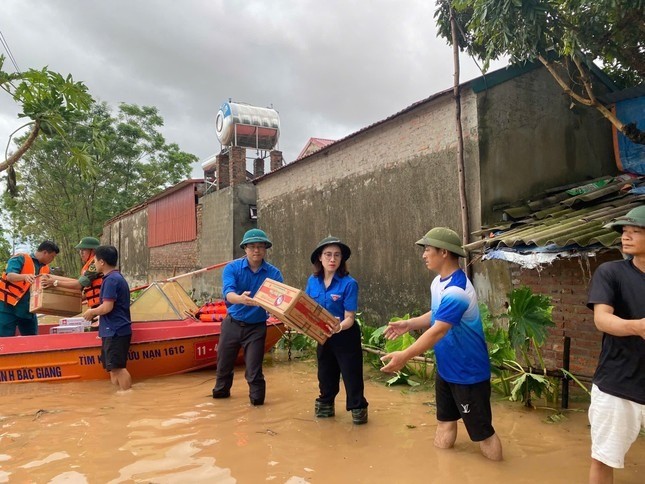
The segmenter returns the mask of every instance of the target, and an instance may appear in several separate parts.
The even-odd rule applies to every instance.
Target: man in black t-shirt
[[[596,271],[592,279],[587,306],[594,310],[594,321],[598,329],[603,332],[602,347],[597,369],[594,375],[589,419],[591,424],[592,460],[589,477],[589,483],[613,483],[613,468],[623,468],[625,455],[631,445],[637,438],[641,428],[645,428],[645,204],[610,222],[607,226],[621,232],[622,253],[629,259],[604,263]]]

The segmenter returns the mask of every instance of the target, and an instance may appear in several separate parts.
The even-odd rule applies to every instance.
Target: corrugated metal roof
[[[180,189],[164,192],[163,196],[156,196],[148,202],[148,247],[155,247],[173,243],[191,241],[197,237],[196,226],[196,184],[185,184]]]
[[[635,187],[645,187],[645,176],[622,175],[614,178],[605,177],[579,184],[577,187],[562,187],[562,191],[554,193],[553,188],[542,196],[528,200],[504,210],[505,216],[510,220],[488,227],[484,227],[473,234],[484,236],[482,240],[467,245],[466,249],[472,251],[482,250],[486,251],[505,247],[514,248],[524,251],[548,246],[554,249],[576,247],[583,249],[615,246],[619,244],[620,233],[602,227],[614,218],[624,215],[630,210],[645,203],[645,195],[633,192]]]

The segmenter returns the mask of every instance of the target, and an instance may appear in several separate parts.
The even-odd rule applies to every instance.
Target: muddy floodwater
[[[289,362],[269,356],[266,363],[267,401],[263,407],[251,407],[248,402],[248,389],[241,368],[237,370],[231,399],[214,401],[210,396],[214,380],[214,370],[135,382],[132,390],[118,395],[108,381],[49,384],[2,384],[0,388],[0,482],[21,483],[312,483],[497,483],[583,483],[587,480],[590,442],[585,403],[576,411],[567,411],[559,423],[546,423],[553,411],[524,409],[521,405],[494,399],[494,424],[504,446],[505,462],[493,464],[482,457],[461,424],[455,449],[439,450],[432,445],[436,423],[433,392],[410,391],[408,387],[386,387],[371,369],[367,371],[366,396],[370,403],[368,425],[354,426],[344,407],[344,392],[337,403],[337,415],[334,419],[315,420],[312,406],[317,393],[315,362],[311,360]],[[645,438],[640,437],[627,456],[626,469],[615,472],[616,483],[645,483]]]

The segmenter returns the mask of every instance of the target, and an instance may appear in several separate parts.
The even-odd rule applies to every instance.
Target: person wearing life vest
[[[43,277],[43,287],[54,286],[82,290],[89,308],[97,308],[100,304],[99,295],[103,278],[101,273],[96,269],[95,250],[100,244],[99,239],[92,237],[84,237],[75,247],[79,252],[82,261],[84,265],[81,271],[81,276],[77,279],[60,276],[48,275]]]
[[[5,270],[0,279],[0,337],[6,337],[15,336],[17,328],[22,336],[38,334],[38,323],[36,315],[29,312],[30,287],[36,276],[49,273],[49,265],[60,251],[58,245],[51,241],[44,241],[38,247],[35,253],[17,253],[9,259]]]

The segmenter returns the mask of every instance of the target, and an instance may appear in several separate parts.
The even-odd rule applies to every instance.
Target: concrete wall
[[[199,239],[199,267],[206,267],[228,261],[245,255],[239,245],[245,232],[256,226],[256,222],[250,219],[249,205],[256,205],[256,187],[251,183],[243,183],[211,192],[201,198],[202,214],[201,235]],[[216,269],[191,277],[195,297],[201,300],[208,300],[221,297],[221,279],[222,269]]]
[[[391,316],[428,307],[430,275],[421,260],[421,249],[413,244],[433,225],[446,225],[461,230],[456,155],[454,108],[451,94],[437,98],[387,122],[287,167],[258,181],[258,217],[274,243],[271,258],[282,270],[288,284],[303,288],[311,270],[309,255],[320,239],[330,234],[341,237],[353,250],[349,264],[350,272],[358,279],[360,288],[359,305],[370,325],[385,324]],[[472,223],[477,226],[480,220],[476,110],[476,98],[472,92],[465,91],[462,100],[468,183]]]
[[[548,188],[615,173],[617,169],[614,161],[610,123],[596,110],[577,105],[572,109],[570,99],[545,69],[539,68],[510,80],[478,94],[480,153],[480,169],[482,201],[482,216],[485,223],[491,223],[501,219],[501,214],[493,212],[493,206],[528,198]]]
[[[145,208],[115,220],[112,224],[104,226],[101,243],[114,245],[119,253],[119,268],[128,281],[132,288],[150,282],[149,273],[150,251],[147,245],[147,228],[148,220],[147,211]]]

